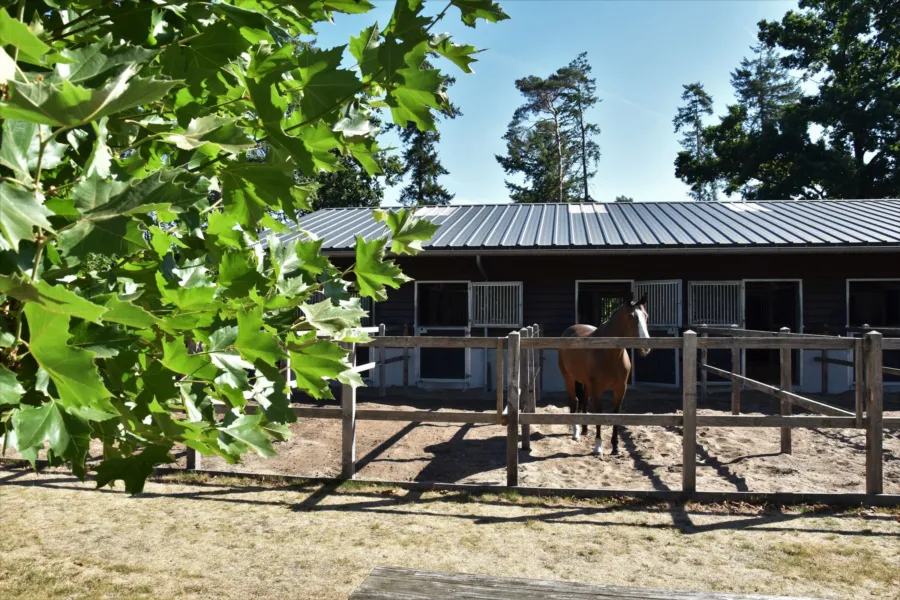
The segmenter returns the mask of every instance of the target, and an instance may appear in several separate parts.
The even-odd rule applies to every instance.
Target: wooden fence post
[[[186,470],[198,470],[202,469],[202,457],[197,451],[192,448],[188,447],[186,453],[186,462],[185,464]]]
[[[403,387],[408,389],[409,385],[409,348],[404,346],[403,351]],[[404,325],[403,333],[404,337],[409,337],[408,325]]]
[[[883,494],[883,354],[883,345],[882,334],[874,331],[866,334],[866,354],[865,361],[867,372],[866,386],[868,401],[867,413],[868,417],[868,425],[866,431],[866,494]]]
[[[536,348],[534,358],[536,372],[534,385],[535,387],[535,392],[532,399],[532,412],[536,412],[536,407],[540,402],[542,390],[543,368],[543,350]],[[539,324],[534,325],[535,330],[534,337],[541,337],[541,332]]]
[[[356,389],[350,385],[343,385],[341,396],[342,420],[342,479],[353,479],[355,475],[356,411]],[[349,359],[351,366],[356,366],[356,345],[351,343]]]
[[[731,410],[733,415],[740,415],[741,383],[736,380],[732,380]],[[736,374],[742,374],[741,354],[740,347],[734,346],[731,351],[732,372]]]
[[[682,490],[689,493],[696,492],[696,419],[697,397],[696,387],[697,379],[697,334],[691,330],[684,332],[683,343],[683,425],[682,429],[683,441],[683,459]]]
[[[821,368],[821,394],[827,395],[829,391],[829,365],[828,361],[829,357],[829,351],[825,349],[820,350]],[[828,335],[828,326],[826,323],[823,328],[824,335]]]
[[[504,382],[504,338],[497,338],[496,361],[496,390],[497,414],[498,424],[502,423],[503,401],[505,389]]]
[[[379,354],[378,358],[379,364],[379,396],[383,398],[386,396],[386,350],[383,341],[386,330],[385,324],[381,323],[379,326],[378,336],[383,339],[379,343]]]
[[[700,361],[701,369],[700,373],[701,381],[701,401],[706,407],[708,399],[708,388],[707,390],[708,382],[708,374],[706,370],[701,367],[708,365],[708,350],[704,347],[701,351]],[[707,325],[702,325],[703,331],[700,336],[703,338],[707,338],[708,334],[706,330]]]
[[[792,392],[792,353],[790,348],[781,348],[780,353],[780,374],[781,390]],[[792,454],[792,431],[790,427],[781,428],[781,454]],[[790,416],[792,412],[792,405],[788,400],[782,399],[780,402],[781,416]],[[779,330],[779,337],[787,337],[790,332],[789,328],[784,327]]]
[[[854,352],[855,394],[856,428],[862,428],[865,411],[866,393],[866,382],[865,359],[864,352],[865,342],[864,338],[859,338],[855,341]]]
[[[531,390],[530,386],[531,372],[530,349],[525,348],[521,350],[521,376],[520,383],[521,392],[519,406],[521,412],[528,412],[530,404],[530,394]],[[531,426],[528,424],[521,424],[522,450],[526,451],[530,451],[530,432]],[[521,330],[521,339],[527,339],[531,337],[531,327],[523,327]]]
[[[519,395],[520,355],[520,333],[515,331],[509,334],[507,357],[508,366],[507,417],[507,486],[513,487],[518,485],[518,417]]]

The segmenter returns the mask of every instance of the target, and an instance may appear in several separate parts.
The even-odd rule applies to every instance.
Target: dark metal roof
[[[434,237],[422,246],[433,253],[479,252],[530,253],[549,251],[630,251],[762,249],[892,248],[900,247],[900,200],[848,200],[844,201],[777,201],[755,202],[640,202],[632,203],[464,205],[420,208],[416,214],[441,226]],[[324,239],[323,250],[330,252],[350,251],[358,234],[368,240],[386,233],[385,226],[372,220],[372,209],[365,208],[322,209],[300,219],[300,228]],[[283,235],[287,240],[301,235],[295,232]]]

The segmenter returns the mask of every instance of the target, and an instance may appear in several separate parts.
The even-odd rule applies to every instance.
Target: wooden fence
[[[866,433],[866,498],[883,495],[883,437],[885,428],[900,428],[900,418],[884,419],[882,352],[887,349],[900,349],[900,339],[884,339],[879,331],[866,333],[864,339],[792,334],[784,329],[777,334],[728,329],[703,328],[702,336],[687,330],[681,338],[567,338],[543,337],[537,324],[498,338],[385,336],[383,325],[369,346],[378,350],[377,360],[363,366],[355,366],[355,348],[350,348],[351,363],[358,372],[378,369],[380,394],[385,396],[385,348],[472,348],[497,350],[497,412],[404,410],[400,409],[358,409],[355,387],[343,385],[340,408],[294,407],[297,417],[342,420],[342,479],[356,478],[356,423],[368,420],[506,425],[507,443],[507,487],[521,489],[518,485],[519,449],[529,451],[532,440],[531,424],[567,425],[609,425],[682,427],[682,498],[708,498],[710,493],[698,492],[696,483],[697,427],[765,427],[781,429],[781,451],[791,453],[791,430],[795,428],[833,428],[864,429]],[[560,349],[682,349],[682,414],[536,413],[541,391],[541,350]],[[825,349],[858,350],[855,367],[865,391],[858,395],[854,413],[792,392],[791,349]],[[779,349],[781,353],[781,385],[776,387],[740,375],[740,349]],[[697,415],[697,373],[701,373],[701,399],[705,399],[708,372],[732,381],[732,415]],[[781,416],[740,415],[741,385],[781,400]],[[705,364],[708,349],[731,349],[734,363],[731,372]],[[859,494],[819,494],[839,499],[858,500]],[[793,404],[819,415],[792,415]],[[810,499],[818,495],[799,491],[795,496]],[[753,497],[767,498],[767,493],[753,493]],[[199,456],[189,467],[199,468]],[[423,486],[452,486],[457,484],[428,484]],[[629,494],[632,490],[617,490],[616,494]],[[634,495],[647,495],[646,491],[634,490]],[[506,372],[505,395],[503,383],[504,367]],[[709,337],[720,333],[727,337]],[[581,490],[600,493],[604,490]]]

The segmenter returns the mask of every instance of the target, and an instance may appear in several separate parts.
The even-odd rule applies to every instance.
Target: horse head
[[[617,312],[620,320],[625,330],[623,337],[628,337],[651,338],[648,327],[649,319],[649,313],[646,308],[647,300],[646,293],[639,300],[625,300]],[[640,352],[644,357],[650,353],[650,348],[641,348]]]

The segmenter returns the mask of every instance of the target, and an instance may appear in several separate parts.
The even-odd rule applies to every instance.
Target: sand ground
[[[704,491],[803,492],[865,492],[865,434],[863,430],[793,430],[793,455],[780,455],[780,430],[765,428],[698,428],[697,488]],[[592,456],[595,427],[578,441],[572,440],[570,426],[535,425],[531,453],[520,452],[520,484],[528,486],[551,487],[666,490],[680,488],[682,459],[680,427],[620,427],[619,455],[609,456],[611,427],[601,428],[605,459]],[[360,421],[357,430],[358,476],[369,479],[504,484],[506,479],[506,446],[505,427],[489,425]],[[204,459],[204,469],[310,476],[334,476],[340,473],[341,426],[338,420],[305,419],[293,426],[294,439],[277,445],[279,455],[268,460],[249,455],[240,465],[229,465],[219,459]],[[440,395],[390,393],[390,399],[379,400],[371,389],[362,391],[359,408],[489,410],[495,400],[478,393],[453,392]],[[639,413],[676,413],[682,400],[677,391],[630,391],[622,412]],[[900,494],[900,430],[885,430],[884,492]],[[742,414],[777,414],[778,407],[773,398],[747,391],[742,396]],[[712,415],[730,414],[730,393],[722,391],[710,394],[709,401],[697,412]],[[565,397],[551,396],[538,408],[538,412],[568,412]],[[900,393],[886,394],[886,415],[900,416]],[[853,396],[830,397],[825,401],[852,409]]]

